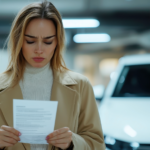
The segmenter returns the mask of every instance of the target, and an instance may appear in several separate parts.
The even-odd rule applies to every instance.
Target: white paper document
[[[54,131],[55,121],[57,109],[58,102],[56,101],[44,101],[28,100],[14,99],[13,102],[13,124],[14,128],[20,132],[21,132],[20,141],[18,141],[22,143],[39,144],[48,144],[45,138],[46,138],[46,136]]]

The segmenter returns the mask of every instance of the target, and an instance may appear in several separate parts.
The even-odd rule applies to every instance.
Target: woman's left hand
[[[63,128],[56,130],[47,136],[47,142],[52,145],[56,147],[58,147],[62,149],[66,149],[69,148],[70,144],[71,146],[72,138],[72,133],[69,129],[68,127],[63,127]]]

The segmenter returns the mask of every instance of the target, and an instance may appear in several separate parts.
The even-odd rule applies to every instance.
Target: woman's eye
[[[25,41],[29,44],[33,44],[35,42]]]
[[[33,41],[34,42],[29,41],[25,41],[29,44],[33,44],[35,42]],[[49,44],[48,45],[52,44],[52,42],[45,42],[45,44]]]
[[[52,44],[52,42],[45,42],[45,44],[49,44],[48,45]]]

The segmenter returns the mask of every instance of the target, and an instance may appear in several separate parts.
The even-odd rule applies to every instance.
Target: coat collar
[[[67,71],[61,72],[54,70],[53,71],[54,80],[58,81],[59,82],[64,85],[76,85],[77,83],[71,76],[71,71]]]
[[[77,83],[71,76],[71,71],[57,72],[59,71],[53,71],[53,82],[52,91],[51,100],[57,100],[58,98],[58,91],[61,91],[60,95],[63,93],[63,94],[64,98],[64,99],[68,99],[70,100],[75,98],[76,92],[71,89],[66,87],[68,85],[76,85]],[[9,126],[13,127],[13,99],[23,99],[23,97],[21,89],[18,83],[16,86],[12,88],[8,88],[1,92],[0,93],[0,107],[6,123]],[[28,150],[30,149],[30,144],[27,144],[23,143],[23,144],[26,148]],[[60,125],[59,120],[56,120],[56,124]],[[59,115],[63,112],[60,110],[59,110],[60,111],[58,115]],[[67,85],[65,86],[60,86],[62,85]],[[4,80],[7,81],[7,80],[8,79]],[[2,85],[1,88],[2,90]],[[8,75],[7,77],[9,77]],[[68,94],[69,93],[71,94]],[[50,147],[49,148],[50,150]]]
[[[53,79],[57,81],[58,82],[59,82],[64,85],[76,85],[77,83],[71,76],[71,71],[68,70],[66,71],[61,72],[56,70],[53,70]],[[6,85],[9,85],[10,81],[10,76],[13,74],[9,73],[5,75],[1,74],[0,75],[0,91],[4,89],[3,87],[6,87]]]

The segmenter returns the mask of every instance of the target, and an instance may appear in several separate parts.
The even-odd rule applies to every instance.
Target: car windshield
[[[120,76],[117,84],[113,94],[112,97],[150,97],[150,65],[134,65],[130,66],[125,66]]]

